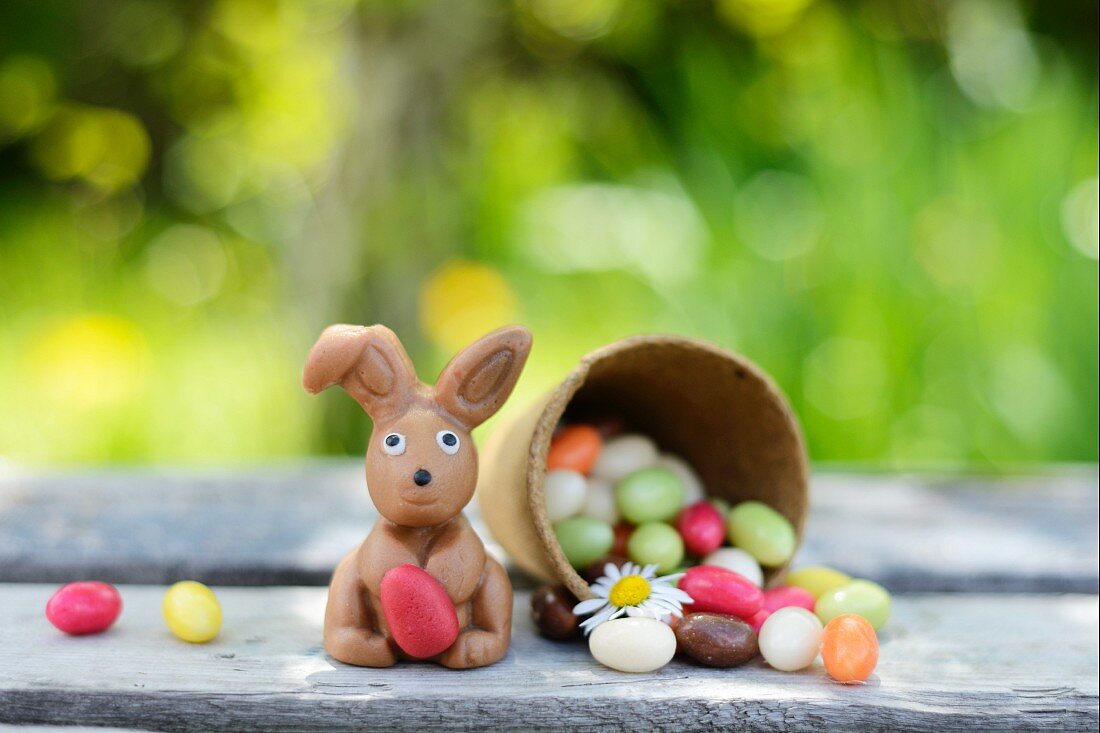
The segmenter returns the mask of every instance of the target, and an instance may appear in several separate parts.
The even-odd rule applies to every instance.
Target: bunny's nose
[[[418,469],[413,475],[414,482],[419,486],[424,486],[430,483],[432,479],[431,473],[423,469]]]

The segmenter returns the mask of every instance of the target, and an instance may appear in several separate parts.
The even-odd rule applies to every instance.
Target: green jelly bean
[[[853,613],[866,618],[877,631],[885,624],[890,614],[891,600],[890,594],[881,586],[869,580],[858,579],[827,592],[818,599],[815,606],[815,613],[824,625],[834,618],[846,613]]]
[[[614,531],[608,523],[590,517],[576,517],[557,522],[553,526],[556,538],[566,558],[574,568],[582,569],[609,553],[614,541]]]
[[[789,572],[785,578],[788,585],[800,587],[811,593],[815,598],[819,598],[826,593],[852,581],[851,577],[840,571],[824,566],[806,566]]]
[[[630,536],[627,545],[627,554],[630,560],[641,565],[655,564],[660,575],[670,573],[678,567],[684,558],[684,546],[680,534],[668,524],[654,521],[639,525]]]
[[[712,497],[707,500],[724,516],[728,515],[732,505],[726,500],[720,497]]]
[[[685,489],[682,481],[672,470],[662,467],[654,467],[637,471],[628,475],[619,482],[615,492],[616,502],[621,513],[630,523],[639,524],[651,521],[671,520],[683,506]]]
[[[746,551],[764,566],[779,566],[791,558],[796,546],[796,536],[793,526],[784,516],[769,506],[759,501],[745,501],[735,506],[728,514],[728,538],[733,545]]]

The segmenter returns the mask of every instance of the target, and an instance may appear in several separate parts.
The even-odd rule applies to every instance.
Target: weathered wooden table
[[[580,729],[948,729],[953,728],[1096,729],[1098,725],[1098,481],[1096,467],[1052,470],[1045,475],[1003,479],[874,476],[819,472],[813,483],[813,508],[799,562],[823,562],[883,583],[895,593],[895,612],[881,635],[881,662],[869,684],[855,688],[831,684],[820,666],[796,675],[777,672],[758,662],[733,670],[712,670],[677,660],[653,675],[625,675],[598,666],[580,643],[553,643],[536,636],[527,611],[531,581],[514,574],[517,589],[513,644],[505,661],[488,668],[463,673],[409,663],[390,670],[359,669],[336,663],[322,653],[320,634],[327,576],[339,556],[363,537],[373,517],[358,462],[325,462],[246,472],[116,472],[38,475],[0,474],[0,723],[139,728],[152,730],[422,728],[530,729],[558,726]],[[123,584],[124,615],[111,631],[95,637],[67,638],[47,624],[42,609],[59,582],[93,577]],[[224,609],[223,633],[211,644],[194,646],[176,641],[163,626],[159,606],[165,584],[185,577],[215,584]]]

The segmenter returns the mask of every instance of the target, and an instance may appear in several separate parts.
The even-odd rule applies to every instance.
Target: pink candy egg
[[[679,583],[678,587],[692,597],[691,612],[707,611],[747,618],[751,617],[763,607],[763,592],[754,584],[743,576],[730,570],[715,566],[700,565],[689,569]]]
[[[781,608],[793,606],[803,608],[812,612],[816,602],[814,595],[802,588],[794,586],[781,586],[764,591],[763,608],[770,612],[776,611]]]
[[[379,587],[382,609],[386,623],[396,642],[401,649],[414,658],[429,658],[441,653],[454,643],[459,633],[459,624],[453,604],[441,583],[424,570],[411,564],[405,564],[392,569],[385,573]]]
[[[750,625],[757,634],[759,634],[760,630],[767,618],[771,615],[772,611],[765,608],[762,608],[751,616],[744,619],[743,620]]]
[[[98,581],[83,581],[65,584],[50,598],[46,606],[46,618],[59,630],[72,635],[82,635],[102,632],[109,628],[120,615],[122,608],[121,596],[112,585]]]
[[[721,546],[726,537],[726,523],[722,515],[712,503],[704,500],[695,503],[682,510],[676,521],[676,526],[683,540],[686,552],[690,555],[700,557],[707,555]]]

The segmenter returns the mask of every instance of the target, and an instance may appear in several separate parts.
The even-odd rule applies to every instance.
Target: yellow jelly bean
[[[850,576],[837,570],[823,566],[806,566],[789,572],[786,578],[787,585],[800,587],[811,593],[815,598],[819,598],[826,593],[852,581]]]
[[[191,580],[178,582],[170,587],[164,597],[162,609],[166,623],[173,634],[182,640],[193,643],[205,643],[214,638],[220,629],[222,618],[221,607],[213,591],[204,584]]]

